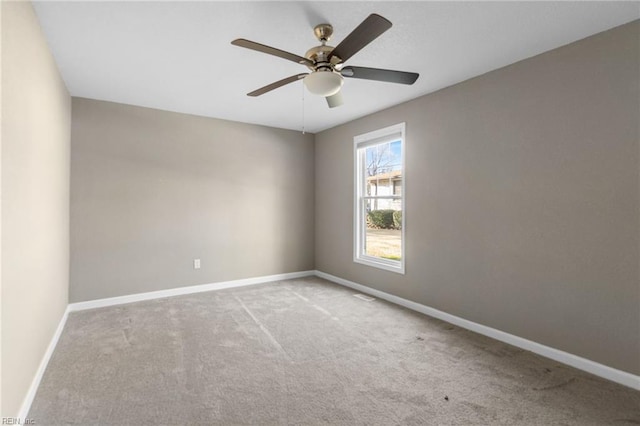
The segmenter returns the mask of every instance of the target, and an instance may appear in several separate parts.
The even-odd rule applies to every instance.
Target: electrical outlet
[[[201,265],[201,260],[199,259],[194,259],[193,264],[194,269],[200,269]]]

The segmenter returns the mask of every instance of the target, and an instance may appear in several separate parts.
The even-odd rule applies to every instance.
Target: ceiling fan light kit
[[[308,90],[313,94],[325,97],[333,95],[339,91],[343,84],[344,78],[339,74],[329,70],[318,70],[320,71],[315,71],[307,75],[304,79],[304,83]]]
[[[312,72],[305,74],[298,74],[275,82],[249,93],[249,96],[255,97],[303,78],[306,88],[313,94],[325,97],[330,109],[343,104],[340,90],[344,82],[344,77],[405,84],[413,84],[420,75],[416,73],[353,66],[343,67],[347,60],[391,27],[392,23],[378,14],[371,14],[336,47],[325,45],[333,33],[333,27],[329,24],[319,24],[314,29],[314,34],[321,45],[313,47],[306,52],[305,57],[300,56],[258,43],[244,39],[237,39],[231,42],[234,45],[269,54],[307,66]]]

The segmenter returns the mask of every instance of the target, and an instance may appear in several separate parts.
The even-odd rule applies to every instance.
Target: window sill
[[[405,271],[404,262],[400,261],[395,261],[382,259],[375,257],[367,256],[354,257],[354,262],[357,263],[393,272],[404,275]]]

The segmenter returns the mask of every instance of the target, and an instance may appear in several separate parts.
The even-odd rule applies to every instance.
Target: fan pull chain
[[[305,91],[304,84],[305,83],[301,84],[302,90],[302,133],[304,136],[305,132]]]

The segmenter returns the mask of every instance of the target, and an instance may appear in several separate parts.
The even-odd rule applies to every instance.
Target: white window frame
[[[404,122],[354,137],[354,258],[354,262],[402,274],[405,274],[405,235],[406,223],[405,219],[406,203],[406,180],[405,169],[406,147],[406,126]],[[365,189],[365,151],[366,147],[386,142],[398,141],[401,143],[401,162],[402,190],[400,196],[377,196],[384,199],[392,198],[401,199],[402,205],[401,250],[401,257],[399,261],[370,256],[365,253],[366,224],[365,209],[365,200],[377,198],[374,196],[368,196],[364,193]]]

